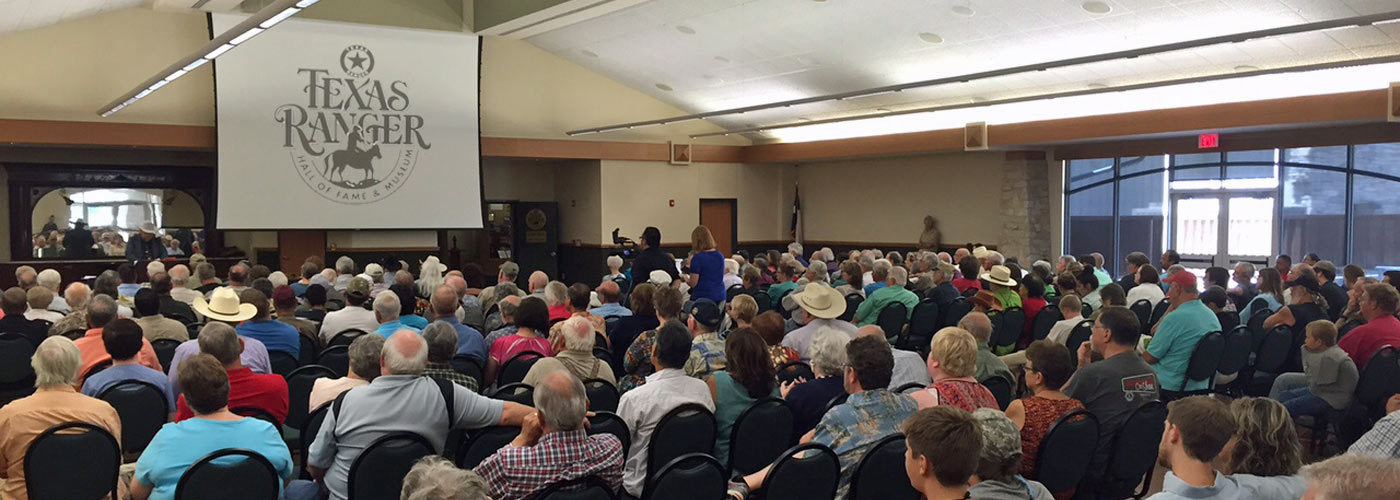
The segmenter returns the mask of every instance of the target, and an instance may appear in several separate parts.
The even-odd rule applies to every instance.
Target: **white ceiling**
[[[1101,0],[1112,9],[1106,14],[1090,13],[1084,0],[650,0],[644,4],[528,38],[533,44],[693,113],[869,88],[1238,32],[1398,10],[1400,0]],[[1247,65],[1262,68],[1400,54],[1400,22],[1294,35],[1009,76],[850,100],[812,104],[711,119],[729,129],[911,108],[1035,94],[1231,72]]]
[[[0,35],[48,26],[62,22],[111,11],[139,6],[143,4],[143,0],[0,0]]]

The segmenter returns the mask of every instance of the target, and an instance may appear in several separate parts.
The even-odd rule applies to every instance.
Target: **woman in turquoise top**
[[[770,397],[779,397],[775,371],[767,345],[758,333],[748,328],[741,328],[730,333],[725,343],[726,367],[724,371],[716,372],[707,380],[715,406],[715,415],[718,425],[714,456],[724,463],[728,461],[730,436],[734,424],[738,416],[758,400]]]
[[[1263,299],[1270,311],[1276,311],[1283,307],[1283,292],[1281,274],[1274,268],[1265,268],[1259,271],[1258,294],[1246,306],[1240,313],[1240,320],[1242,324],[1247,324],[1252,315],[1256,312],[1253,308],[1255,299]]]
[[[195,413],[195,417],[178,423],[167,423],[157,433],[137,461],[135,473],[130,485],[131,497],[135,500],[173,500],[178,480],[190,466],[212,452],[230,448],[251,450],[267,458],[277,471],[280,487],[293,476],[293,467],[289,452],[278,431],[269,423],[259,419],[242,417],[230,412],[228,405],[229,382],[224,367],[209,354],[198,354],[182,362],[178,381],[186,400]],[[227,458],[231,462],[243,459]]]

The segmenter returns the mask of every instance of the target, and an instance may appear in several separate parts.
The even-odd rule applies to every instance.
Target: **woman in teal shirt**
[[[178,423],[166,423],[154,437],[137,461],[135,474],[129,487],[133,500],[173,500],[179,479],[191,465],[213,452],[231,448],[251,450],[267,458],[279,474],[279,487],[292,477],[293,467],[289,452],[278,431],[269,423],[260,419],[240,417],[228,409],[229,382],[224,367],[209,354],[198,354],[184,361],[178,375],[178,382],[188,403],[195,413],[195,417]],[[229,461],[243,460],[229,457]]]
[[[727,465],[729,455],[729,443],[733,426],[739,415],[758,400],[771,397],[779,397],[775,371],[767,345],[758,333],[748,328],[741,328],[730,333],[725,342],[726,370],[717,372],[707,379],[715,405],[715,415],[718,425],[714,456]]]

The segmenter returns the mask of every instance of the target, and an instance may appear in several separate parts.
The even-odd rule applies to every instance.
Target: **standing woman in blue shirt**
[[[695,228],[692,232],[692,254],[689,270],[689,282],[692,298],[707,298],[721,304],[725,302],[725,297],[723,281],[724,269],[724,255],[718,251],[712,233],[703,225]]]

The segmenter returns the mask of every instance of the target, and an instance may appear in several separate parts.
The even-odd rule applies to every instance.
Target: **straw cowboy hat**
[[[994,284],[1011,287],[1017,286],[1017,282],[1011,278],[1010,270],[1007,266],[999,265],[994,265],[989,272],[981,274],[979,278]]]
[[[250,319],[256,314],[256,307],[252,304],[240,303],[238,294],[228,287],[222,287],[215,290],[211,298],[208,302],[198,297],[193,305],[194,309],[205,317],[213,320],[235,322]]]
[[[979,260],[985,259],[990,253],[986,246],[978,246],[972,249],[971,255],[975,258]]]
[[[791,295],[794,302],[805,310],[811,316],[823,319],[830,319],[840,317],[846,310],[846,304],[844,296],[838,291],[822,283],[808,283],[802,291]]]

